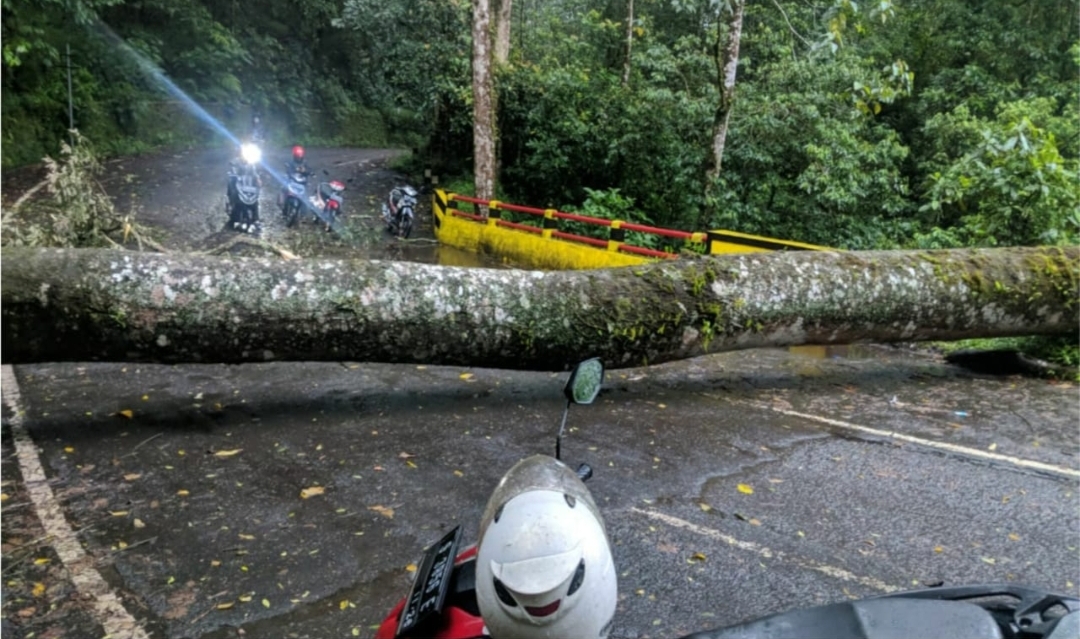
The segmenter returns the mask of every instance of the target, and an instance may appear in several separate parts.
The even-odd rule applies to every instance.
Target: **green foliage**
[[[60,160],[46,157],[48,199],[26,203],[21,210],[5,209],[3,223],[3,245],[18,246],[79,247],[117,245],[108,239],[108,234],[123,230],[125,238],[134,229],[130,220],[117,214],[109,197],[96,181],[102,170],[100,161],[91,144],[76,131],[72,131],[73,144],[62,142]]]

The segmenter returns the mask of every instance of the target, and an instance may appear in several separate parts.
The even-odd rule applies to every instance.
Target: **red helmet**
[[[304,149],[301,145],[297,145],[292,148],[292,155],[295,160],[300,160],[304,158]]]

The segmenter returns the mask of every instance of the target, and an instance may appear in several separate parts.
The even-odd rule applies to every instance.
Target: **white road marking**
[[[630,511],[664,523],[674,527],[684,529],[742,550],[757,554],[763,558],[780,560],[793,565],[818,572],[830,577],[857,584],[883,592],[894,592],[901,589],[896,586],[890,585],[876,578],[858,576],[845,569],[825,564],[809,559],[791,556],[781,551],[775,551],[765,546],[753,542],[743,541],[714,529],[705,527],[668,514],[632,507]]]
[[[1080,478],[1080,469],[1065,467],[969,447],[921,438],[892,431],[885,431],[825,417],[762,405],[764,407],[782,414],[818,422],[842,429],[915,444],[952,453],[963,456],[987,460],[1072,478]]]
[[[0,389],[3,401],[12,413],[10,424],[21,474],[35,508],[36,513],[61,560],[80,594],[93,601],[93,613],[110,639],[148,639],[148,635],[135,619],[124,607],[97,570],[92,557],[87,556],[66,518],[45,476],[35,444],[23,424],[23,409],[21,405],[19,388],[11,365],[3,365],[0,371]]]

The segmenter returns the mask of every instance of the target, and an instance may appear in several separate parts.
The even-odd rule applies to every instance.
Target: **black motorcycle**
[[[261,179],[258,172],[258,166],[261,159],[261,149],[253,143],[247,143],[241,146],[241,158],[233,162],[230,168],[226,208],[229,220],[229,228],[254,234],[260,230],[259,214],[259,200],[261,192]]]

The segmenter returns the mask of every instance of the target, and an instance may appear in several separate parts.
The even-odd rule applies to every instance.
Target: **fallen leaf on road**
[[[228,610],[234,607],[235,602],[227,602],[216,605],[217,610]]]
[[[0,493],[0,503],[7,501],[10,497],[5,493]],[[460,471],[456,471],[454,472],[458,472]]]
[[[347,600],[341,600],[339,604],[339,609],[342,610],[346,610],[349,606],[349,601]]]
[[[118,517],[123,517],[128,515],[130,511],[124,510],[122,511],[109,511],[111,516]]]
[[[463,373],[459,375],[460,379],[468,381],[474,377],[472,373]]]
[[[179,489],[176,494],[179,496],[185,497],[190,495],[189,491],[185,489]]]
[[[253,597],[252,595],[248,594],[246,595],[242,595],[238,597],[238,601],[245,603],[252,601]]]
[[[1018,541],[1020,540],[1020,536],[1015,533],[1011,533],[1008,535],[1008,539],[1012,541]]]
[[[75,450],[72,446],[68,446],[64,448],[64,452],[70,454],[74,452]]]
[[[264,607],[266,608],[270,608],[272,606],[271,605],[268,599],[264,598],[261,602]]]
[[[996,565],[996,561],[994,558],[990,557],[981,557],[981,560],[985,563],[992,565]]]
[[[133,481],[139,479],[142,475],[139,473],[128,473],[123,476],[123,479],[127,481]]]
[[[753,494],[753,489],[750,485],[739,483],[737,487],[738,492],[745,494]]]
[[[933,550],[934,550],[935,553],[942,553],[944,549],[942,546],[938,545],[939,546],[935,546]]]
[[[50,563],[51,559],[43,557],[40,557],[35,559],[33,563],[36,565],[44,565]]]
[[[699,508],[700,506],[701,510],[707,513],[712,511],[714,509],[709,504],[703,503],[699,503]]]
[[[239,533],[239,538],[243,540],[254,540],[255,536],[254,535],[246,534],[241,533],[240,535]]]
[[[453,474],[458,477],[463,477],[464,473],[460,470],[455,470],[454,469]]]
[[[695,563],[702,562],[706,560],[706,555],[700,552],[696,552],[686,561],[689,563]]]
[[[412,573],[416,571],[418,567],[414,564],[410,563],[405,568],[406,571]]]
[[[215,559],[210,562],[212,567],[218,567],[221,565],[221,561]]]
[[[315,486],[303,489],[302,489],[299,496],[303,499],[307,499],[313,496],[321,495],[325,493],[325,487],[319,486]]]
[[[46,591],[46,587],[43,583],[35,582],[32,591],[33,596],[38,597],[42,597]]]
[[[409,459],[415,457],[416,455],[408,453],[403,451],[399,453],[398,457],[401,459]]]
[[[217,457],[221,458],[225,458],[233,456],[241,452],[243,449],[234,449],[228,450],[217,451],[213,454]]]
[[[136,517],[133,521],[134,528],[138,529],[145,528],[145,524],[141,519],[137,518]]]
[[[125,409],[117,412],[117,415],[125,417],[129,419],[133,418],[133,411],[129,409]]]
[[[393,518],[394,514],[394,509],[379,505],[368,507],[368,509],[376,512],[388,518]]]

